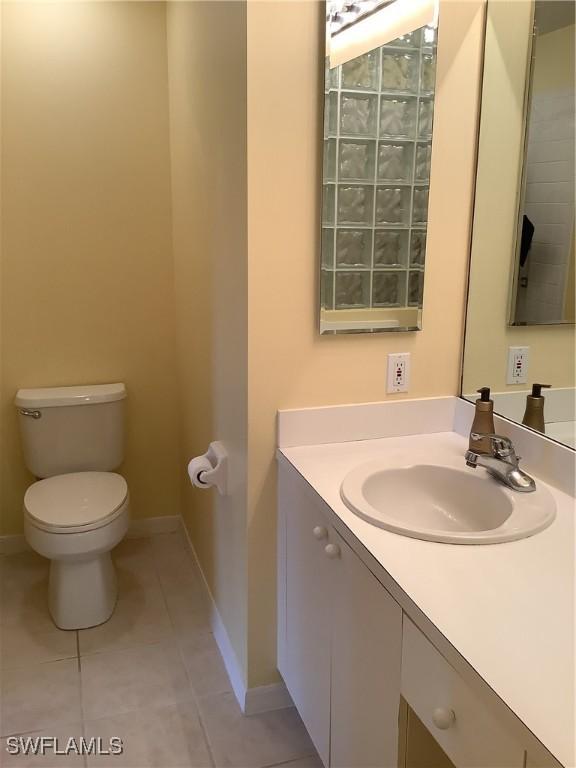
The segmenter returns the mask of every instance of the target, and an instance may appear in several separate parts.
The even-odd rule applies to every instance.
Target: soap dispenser
[[[526,397],[526,407],[522,423],[527,426],[544,433],[545,432],[544,409],[545,398],[542,396],[541,391],[544,388],[550,388],[551,385],[534,383],[532,387],[532,393]]]
[[[493,402],[490,398],[490,387],[483,387],[478,390],[480,398],[476,400],[474,420],[472,424],[471,433],[488,434],[495,434],[495,429],[493,411]],[[488,438],[481,438],[475,441],[470,435],[469,444],[470,450],[480,454],[487,454],[491,453],[491,440]]]

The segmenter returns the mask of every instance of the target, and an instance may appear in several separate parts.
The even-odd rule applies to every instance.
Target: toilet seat
[[[127,482],[120,475],[110,472],[77,472],[52,477],[38,481],[27,489],[24,499],[24,508],[31,524],[48,532],[66,534],[93,530],[107,525],[123,512],[128,495]]]

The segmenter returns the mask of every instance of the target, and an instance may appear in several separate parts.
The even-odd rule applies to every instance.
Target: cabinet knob
[[[323,526],[317,526],[313,528],[313,533],[314,537],[318,540],[322,540],[328,537],[328,533],[327,529]]]
[[[333,559],[340,557],[340,546],[331,543],[326,545],[324,551],[328,558]]]
[[[439,707],[434,709],[432,716],[432,720],[438,729],[445,730],[451,727],[456,718],[454,711],[447,708]]]

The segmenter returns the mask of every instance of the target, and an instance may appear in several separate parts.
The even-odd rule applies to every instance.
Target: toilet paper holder
[[[227,495],[228,454],[225,448],[220,441],[210,443],[208,450],[205,454],[194,458],[189,462],[188,469],[188,473],[193,486],[203,489],[215,486],[221,495]]]

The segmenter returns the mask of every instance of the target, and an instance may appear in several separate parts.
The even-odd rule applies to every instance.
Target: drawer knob
[[[324,551],[328,558],[333,559],[340,557],[340,547],[335,544],[327,544]]]
[[[452,726],[456,718],[454,711],[451,709],[439,707],[434,709],[432,715],[432,719],[437,728],[442,730],[446,730]]]
[[[314,537],[318,540],[322,540],[328,537],[328,533],[327,529],[323,526],[317,526],[313,528],[313,533]]]

